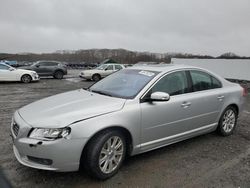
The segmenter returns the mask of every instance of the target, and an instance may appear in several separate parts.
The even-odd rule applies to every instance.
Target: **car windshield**
[[[144,88],[146,84],[156,76],[159,72],[153,71],[140,70],[130,69],[125,69],[117,72],[109,76],[93,85],[89,88],[89,92],[90,91],[98,93],[105,95],[122,98],[128,99],[132,99],[133,98]]]
[[[12,68],[12,67],[6,64],[4,64],[0,63],[0,69],[3,70],[7,70],[11,68]]]
[[[31,65],[31,66],[35,66],[39,64],[39,61],[36,62],[32,64]]]
[[[104,65],[101,65],[95,69],[102,70],[106,69],[108,65],[106,64],[102,64]]]

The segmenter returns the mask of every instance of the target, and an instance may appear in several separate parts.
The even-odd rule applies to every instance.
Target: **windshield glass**
[[[118,72],[113,74],[98,82],[89,88],[90,91],[98,93],[105,95],[117,97],[121,98],[130,99],[134,98],[143,88],[146,84],[156,76],[159,72],[151,71],[139,70],[129,69],[119,70]]]
[[[95,69],[102,70],[106,69],[108,65],[104,64],[100,66]]]
[[[39,61],[36,62],[32,64],[31,65],[31,66],[35,66],[39,64]]]

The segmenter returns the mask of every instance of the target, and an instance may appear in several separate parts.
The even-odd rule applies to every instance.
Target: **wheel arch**
[[[89,144],[94,138],[95,137],[105,131],[112,130],[117,130],[121,132],[125,137],[127,147],[126,156],[128,156],[132,153],[133,145],[133,140],[132,135],[129,130],[121,126],[113,126],[109,127],[105,127],[105,128],[98,131],[92,135],[91,136],[86,143],[83,148],[82,151],[80,159],[80,167],[82,166],[81,164],[85,157],[86,151]]]
[[[234,103],[227,106],[228,107],[232,107],[236,110],[237,114],[238,117],[239,111],[239,106],[236,104]]]
[[[20,76],[20,81],[22,81],[23,76],[27,75],[28,76],[31,78],[31,82],[33,80],[32,75],[29,73],[25,73]]]
[[[94,73],[91,75],[92,79],[94,75],[96,75],[100,76],[101,79],[102,77],[100,73]]]
[[[237,113],[237,117],[239,113],[239,106],[235,103],[231,103],[227,105],[223,108],[223,109],[220,115],[221,116],[224,111],[229,107],[233,107],[236,111]]]
[[[57,72],[62,72],[64,76],[64,71],[61,69],[55,69],[53,73],[53,75]]]
[[[236,112],[236,118],[234,126],[233,130],[234,128],[235,130],[235,126],[236,126],[239,113],[239,106],[237,104],[233,103],[226,105],[224,109],[223,107],[223,111],[221,113],[219,117],[218,124],[216,127],[216,130],[219,134],[223,136],[227,136],[233,133],[228,133],[222,132],[221,122],[225,112],[230,108],[233,108]]]

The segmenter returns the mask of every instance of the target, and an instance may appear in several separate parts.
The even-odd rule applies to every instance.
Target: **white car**
[[[102,65],[94,69],[90,70],[85,70],[81,72],[80,73],[80,77],[88,80],[99,81],[100,79],[105,77],[117,71],[125,68],[125,66],[120,64],[102,64]]]
[[[34,71],[27,70],[21,69],[17,69],[10,66],[6,64],[2,63],[0,63],[0,81],[20,81],[24,83],[28,83],[32,81],[38,81],[39,79],[39,78],[38,74]]]

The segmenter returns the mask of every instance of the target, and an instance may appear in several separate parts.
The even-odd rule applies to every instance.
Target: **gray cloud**
[[[250,17],[250,0],[222,0],[218,1],[206,0],[110,0],[42,0],[12,0],[4,1],[2,0],[0,8],[0,52],[51,52],[60,49],[114,48],[124,48],[132,50],[159,52],[183,52],[205,54],[218,55],[227,51],[231,51],[241,55],[249,56],[250,42],[250,23],[248,20]]]

